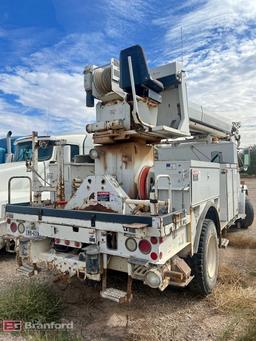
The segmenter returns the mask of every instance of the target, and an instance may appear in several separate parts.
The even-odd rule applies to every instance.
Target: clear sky
[[[83,69],[86,64],[104,64],[114,57],[118,58],[120,49],[136,43],[144,46],[150,67],[174,60],[184,60],[184,66],[188,76],[189,100],[201,105],[210,112],[216,113],[233,121],[241,121],[243,145],[256,144],[256,0],[146,0],[94,0],[0,0],[0,135],[4,135],[10,129],[16,134],[28,134],[37,129],[40,133],[56,133],[66,131],[84,131],[86,122],[94,120],[95,112],[85,107],[85,94],[83,88]],[[181,27],[183,32],[183,44],[181,44]]]

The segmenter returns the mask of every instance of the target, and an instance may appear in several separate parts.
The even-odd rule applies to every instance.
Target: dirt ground
[[[64,298],[66,305],[64,313],[66,321],[74,321],[75,331],[84,340],[157,340],[219,340],[232,322],[232,314],[221,312],[213,305],[211,297],[203,299],[195,296],[189,289],[178,290],[170,287],[163,292],[151,289],[138,282],[134,282],[134,299],[130,305],[120,305],[99,297],[100,286],[81,282],[75,279],[69,284],[58,282],[53,282],[53,276],[45,271],[42,271],[39,276],[44,276],[47,280],[52,282],[56,289]],[[250,273],[256,273],[256,249],[241,249],[229,247],[221,250],[221,267],[234,267],[246,276]],[[15,255],[5,255],[0,263],[0,287],[6,286],[11,281],[19,280],[22,275],[16,272]],[[245,179],[249,189],[249,195],[256,213],[256,179]],[[247,230],[232,230],[229,235],[248,236],[256,238],[256,219],[253,225]],[[125,276],[113,274],[111,278],[113,286],[123,289],[125,288]],[[6,340],[6,335],[0,335],[0,340]],[[10,340],[22,339],[10,335]],[[252,285],[256,285],[255,278],[251,278]]]

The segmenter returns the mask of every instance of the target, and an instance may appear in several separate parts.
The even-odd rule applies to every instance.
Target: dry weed
[[[253,238],[248,236],[244,236],[239,234],[234,234],[234,233],[228,235],[229,242],[229,246],[236,247],[234,248],[249,249],[256,249],[256,238]]]
[[[221,340],[228,340],[233,339],[244,341],[251,340],[246,337],[255,334],[256,318],[256,287],[249,286],[249,284],[242,273],[231,267],[221,266],[218,284],[215,290],[209,297],[210,303],[218,312],[232,314],[233,317],[231,325],[225,330]]]
[[[211,302],[213,302],[216,309],[221,310],[219,311],[233,312],[233,313],[242,311],[247,312],[256,311],[256,287],[250,287],[246,281],[242,273],[232,267],[222,266],[220,270],[219,282],[216,288],[213,293],[210,297]]]

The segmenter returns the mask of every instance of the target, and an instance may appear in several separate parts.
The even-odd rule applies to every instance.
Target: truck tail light
[[[151,237],[150,240],[152,244],[157,244],[158,243],[158,239],[155,237]]]
[[[19,223],[18,227],[18,231],[21,235],[22,234],[25,232],[25,225],[23,223]]]
[[[126,239],[125,244],[125,245],[128,250],[128,251],[133,252],[137,249],[137,244],[135,239],[130,237]]]
[[[70,245],[70,241],[69,240],[65,240],[64,244],[65,242],[65,245],[69,246],[67,245]]]
[[[55,239],[54,242],[55,244],[59,244],[60,243],[60,239]]]
[[[77,242],[74,242],[75,247],[80,248],[81,247],[81,243],[76,241]]]
[[[144,282],[146,284],[152,288],[157,288],[162,284],[163,278],[162,274],[158,269],[154,269],[154,268],[147,272],[145,277]]]
[[[144,254],[149,254],[151,251],[151,245],[149,241],[145,239],[144,239],[140,241],[139,244],[139,250]]]
[[[12,224],[11,222],[10,228],[13,233],[15,233],[17,230],[17,225],[14,221]]]
[[[151,259],[155,261],[155,259],[156,261],[158,257],[157,253],[153,252],[150,254]]]

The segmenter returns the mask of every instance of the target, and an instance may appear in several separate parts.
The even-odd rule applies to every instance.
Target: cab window
[[[14,162],[30,160],[32,159],[32,141],[25,141],[27,142],[22,142],[17,144],[16,146],[14,158]],[[51,141],[44,140],[39,142],[38,157],[38,161],[45,161],[49,160],[52,156],[53,150],[53,142]]]
[[[79,155],[79,146],[77,145],[70,145],[71,147],[71,159],[72,163],[74,161],[74,157],[77,155]]]

